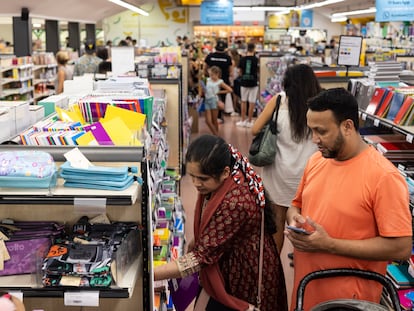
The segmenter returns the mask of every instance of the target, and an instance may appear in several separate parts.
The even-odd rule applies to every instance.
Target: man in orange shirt
[[[307,114],[307,123],[312,131],[312,138],[320,152],[315,153],[309,160],[292,204],[287,213],[287,223],[292,226],[305,228],[312,233],[305,235],[286,228],[285,233],[294,246],[294,263],[295,271],[292,310],[295,306],[297,286],[302,278],[310,272],[334,268],[351,268],[373,271],[385,275],[387,260],[404,260],[410,258],[412,243],[411,214],[409,208],[409,196],[406,182],[394,165],[384,157],[373,147],[364,142],[358,131],[358,105],[353,95],[342,88],[325,90],[308,102],[309,108]],[[365,300],[379,303],[382,289],[379,283],[354,277],[336,277],[311,281],[305,290],[304,305],[306,310],[324,301],[343,298]]]

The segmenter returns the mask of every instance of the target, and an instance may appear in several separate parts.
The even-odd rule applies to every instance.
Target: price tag
[[[64,305],[67,306],[82,306],[95,307],[99,307],[99,291],[86,291],[84,292],[65,292],[64,295]]]
[[[406,137],[406,141],[410,143],[413,143],[413,140],[414,136],[411,134],[407,134]]]
[[[379,119],[375,119],[374,122],[374,126],[378,127],[380,123],[380,120]]]

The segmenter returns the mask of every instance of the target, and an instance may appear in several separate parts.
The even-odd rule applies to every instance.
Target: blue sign
[[[201,19],[200,23],[203,25],[233,25],[233,0],[222,1],[224,0],[204,0],[201,4]]]
[[[376,9],[375,22],[401,21],[410,21],[414,20],[414,0],[376,0]]]
[[[300,23],[300,27],[313,27],[313,10],[302,10],[301,13]]]

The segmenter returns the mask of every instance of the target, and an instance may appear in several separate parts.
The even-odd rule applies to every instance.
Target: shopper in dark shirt
[[[241,120],[235,124],[241,127],[252,127],[253,123],[253,115],[258,92],[257,78],[258,64],[258,60],[255,54],[255,43],[249,43],[247,47],[247,54],[240,59],[239,66],[241,81]],[[247,110],[247,102],[249,104],[248,113]]]
[[[230,85],[230,81],[229,79],[232,66],[232,60],[230,56],[226,52],[227,47],[227,43],[219,39],[215,47],[215,52],[209,53],[205,59],[204,72],[207,77],[208,75],[208,68],[214,66],[218,66],[221,70],[221,79],[228,85]],[[220,100],[225,102],[226,94],[220,94]],[[223,121],[222,115],[222,111],[219,110],[218,118]]]

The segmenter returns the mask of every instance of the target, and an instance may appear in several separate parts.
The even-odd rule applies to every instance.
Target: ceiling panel
[[[0,0],[0,16],[20,16],[22,7],[27,7],[29,10],[29,17],[63,20],[77,22],[94,23],[125,10],[125,9],[106,0],[67,0],[63,1],[51,0]]]

